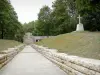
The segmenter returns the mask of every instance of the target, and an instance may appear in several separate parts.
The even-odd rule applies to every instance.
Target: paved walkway
[[[20,52],[16,57],[15,55],[15,58],[0,70],[0,75],[66,75],[65,72],[60,69],[58,68],[60,67],[58,67],[54,64],[44,57],[39,53],[31,47],[30,46],[26,46],[23,50],[24,51]]]

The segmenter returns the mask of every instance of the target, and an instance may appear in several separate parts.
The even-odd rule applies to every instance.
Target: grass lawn
[[[11,48],[20,44],[22,43],[12,40],[4,40],[0,39],[0,51],[7,50],[9,48]]]
[[[100,59],[100,32],[89,32],[85,31],[83,32],[74,32],[61,35],[59,35],[55,37],[50,38],[42,40],[42,41],[36,43],[36,44],[46,46],[46,47],[58,49],[59,52],[63,52],[66,53],[70,55],[74,55],[84,57],[98,59]]]

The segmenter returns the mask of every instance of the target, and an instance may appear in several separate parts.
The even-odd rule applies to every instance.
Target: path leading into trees
[[[58,67],[50,61],[44,57],[34,49],[30,46],[26,46],[23,50],[24,51],[20,52],[16,57],[15,55],[15,58],[0,70],[0,75],[66,75],[65,72],[60,69],[58,68],[60,67]]]

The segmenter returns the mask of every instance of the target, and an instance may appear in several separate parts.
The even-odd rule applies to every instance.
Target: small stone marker
[[[82,22],[81,24],[81,20],[82,16],[81,18],[79,14],[79,17],[76,18],[79,18],[79,24],[77,24],[76,32],[77,31],[84,31],[84,28]]]

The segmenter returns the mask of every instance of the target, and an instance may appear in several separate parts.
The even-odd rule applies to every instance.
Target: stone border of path
[[[8,48],[8,50],[3,50],[5,51],[0,52],[0,68],[1,68],[14,58],[14,56],[18,54],[21,50],[22,49],[23,49],[25,45],[23,44],[19,45],[14,47],[16,48]]]
[[[40,46],[34,44],[34,45],[31,46],[43,55],[54,63],[55,63],[69,75],[100,75],[100,60],[91,59],[79,57],[78,56],[74,56],[68,55],[64,53],[59,53],[58,50],[54,49],[50,49],[46,47]]]

